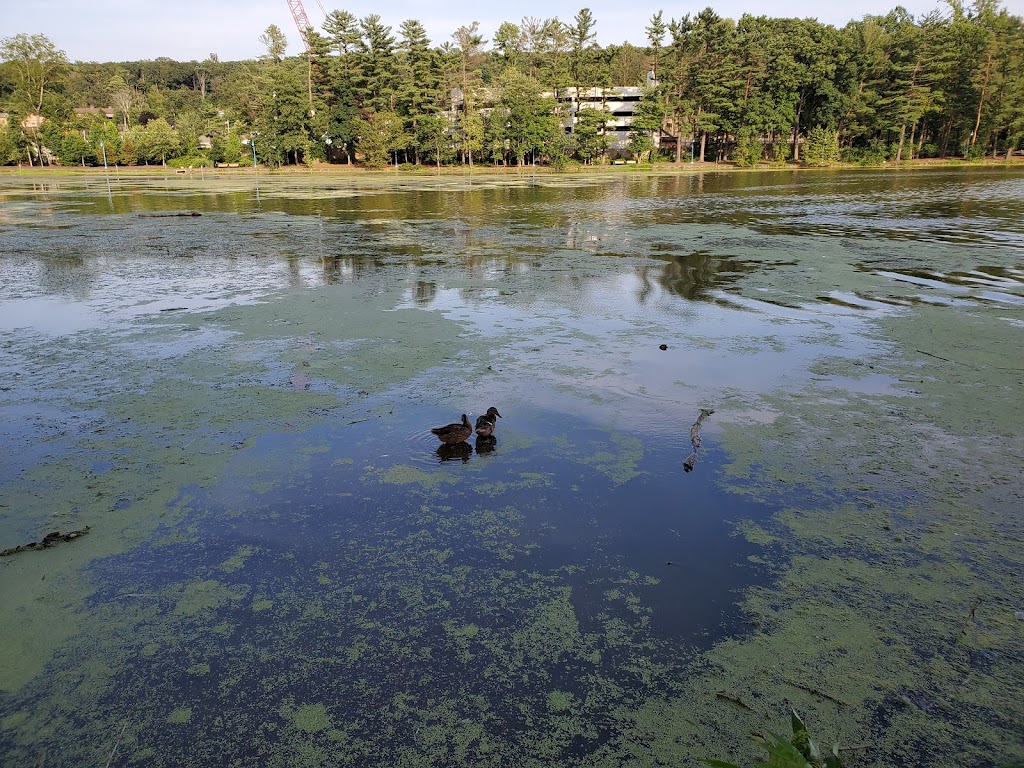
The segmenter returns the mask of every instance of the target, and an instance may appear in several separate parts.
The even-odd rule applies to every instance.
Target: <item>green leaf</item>
[[[827,755],[824,760],[825,768],[842,768],[842,762],[838,744],[833,746],[831,754]]]
[[[792,730],[794,735],[802,731],[806,733],[807,729],[806,726],[794,708],[791,712]]]
[[[768,768],[807,768],[810,764],[801,752],[789,741],[775,734],[769,734],[772,741],[761,739],[760,742],[765,746],[769,753]]]

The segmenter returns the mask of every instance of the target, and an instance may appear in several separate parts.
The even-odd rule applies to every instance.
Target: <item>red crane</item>
[[[286,0],[307,52],[310,48],[307,36],[307,30],[312,28],[307,15],[305,11],[301,0]]]

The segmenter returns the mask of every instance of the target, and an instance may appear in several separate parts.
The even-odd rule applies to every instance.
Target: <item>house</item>
[[[38,130],[46,119],[42,115],[36,114],[30,114],[23,119],[21,124],[24,129],[29,130]],[[5,112],[0,112],[0,127],[5,127],[9,124],[10,117],[9,113]]]
[[[113,107],[99,107],[90,106],[86,107],[82,107],[74,108],[75,115],[80,117],[95,116],[101,115],[108,119],[113,119],[115,115]]]
[[[28,115],[23,119],[21,124],[24,129],[29,130],[38,130],[46,119],[42,115],[35,113]]]

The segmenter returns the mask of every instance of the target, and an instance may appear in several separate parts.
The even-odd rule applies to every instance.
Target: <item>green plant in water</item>
[[[719,760],[705,759],[701,761],[713,768],[843,768],[838,746],[833,746],[831,753],[822,757],[817,743],[812,740],[804,723],[794,709],[791,713],[793,735],[789,740],[775,734],[770,734],[766,737],[758,735],[751,737],[768,751],[768,759],[753,766],[742,766]]]

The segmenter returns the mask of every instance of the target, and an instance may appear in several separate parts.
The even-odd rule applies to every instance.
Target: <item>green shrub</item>
[[[736,164],[742,167],[750,167],[760,164],[764,150],[764,146],[759,136],[755,135],[753,131],[749,129],[742,129],[737,136],[737,143],[734,155],[734,160]]]
[[[828,166],[839,160],[840,155],[837,132],[825,126],[817,126],[809,131],[803,147],[802,164],[809,166]]]
[[[884,165],[889,155],[888,148],[884,143],[874,139],[867,147],[849,147],[844,149],[841,153],[841,159],[845,162],[865,166],[877,166]]]
[[[986,155],[985,148],[981,143],[977,143],[968,149],[967,155],[967,159],[971,161],[976,161],[984,159]]]

